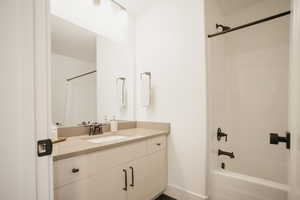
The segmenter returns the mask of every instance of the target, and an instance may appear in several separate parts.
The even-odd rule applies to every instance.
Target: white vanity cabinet
[[[131,200],[149,200],[156,196],[165,189],[167,182],[167,176],[166,151],[162,150],[154,153],[144,158],[134,161],[129,164],[129,168],[130,178],[134,177],[134,186],[129,188],[128,199]],[[131,187],[132,180],[129,180],[130,185]],[[134,169],[133,176],[131,174]]]
[[[162,192],[166,188],[167,180],[167,161],[166,136],[160,136],[133,143],[121,145],[117,147],[67,159],[59,160],[54,162],[54,174],[55,200],[150,200]]]

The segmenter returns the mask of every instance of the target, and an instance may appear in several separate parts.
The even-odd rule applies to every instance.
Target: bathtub
[[[210,180],[209,199],[212,200],[288,200],[288,194],[289,186],[287,185],[278,183],[264,179],[249,176],[242,174],[232,172],[225,170],[216,170],[211,172]]]

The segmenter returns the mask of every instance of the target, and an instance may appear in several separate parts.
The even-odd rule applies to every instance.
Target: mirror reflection
[[[128,36],[127,27],[120,31],[118,37],[115,36],[115,31],[106,27],[106,31],[102,34],[96,31],[74,23],[70,20],[53,15],[51,17],[51,41],[52,55],[51,64],[52,112],[52,120],[54,125],[59,126],[71,126],[86,125],[94,123],[103,123],[112,120],[134,120],[134,107],[133,103],[134,95],[134,57],[132,51],[132,42]],[[126,14],[117,17],[127,20]],[[121,35],[123,39],[120,41]]]
[[[96,54],[96,34],[89,31],[55,16],[51,16],[52,33],[51,35],[52,43],[52,112],[53,122],[58,125],[62,125],[67,126],[76,125],[83,122],[93,122],[97,121],[97,73],[96,67],[97,63]]]

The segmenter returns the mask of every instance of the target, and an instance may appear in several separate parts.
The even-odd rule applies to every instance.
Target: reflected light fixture
[[[101,5],[101,0],[94,0],[94,5],[99,6]]]

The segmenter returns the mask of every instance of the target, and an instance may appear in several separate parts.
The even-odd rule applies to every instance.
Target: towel
[[[151,79],[149,75],[147,75],[143,74],[141,77],[141,93],[140,91],[141,97],[141,104],[143,107],[147,107],[150,106],[151,102]]]
[[[125,79],[118,78],[117,81],[117,101],[119,108],[122,108],[126,106],[125,95]]]

